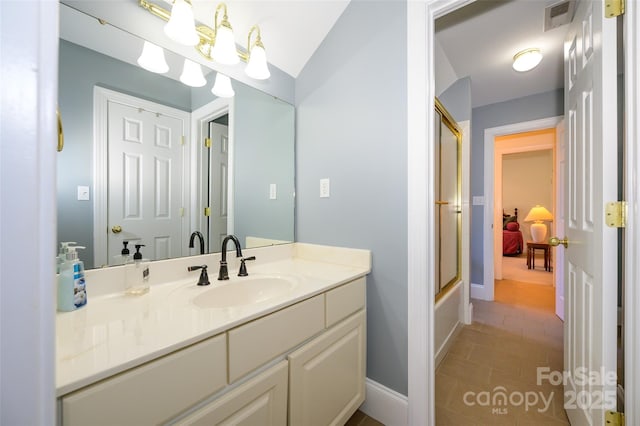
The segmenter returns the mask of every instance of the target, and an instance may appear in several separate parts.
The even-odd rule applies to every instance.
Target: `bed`
[[[523,238],[522,233],[520,230],[520,225],[518,221],[518,209],[515,207],[513,215],[507,214],[503,209],[503,256],[517,256],[523,252]]]

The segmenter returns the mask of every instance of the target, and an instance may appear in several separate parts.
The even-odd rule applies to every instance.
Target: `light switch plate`
[[[86,201],[90,200],[89,190],[89,186],[77,186],[77,200],[80,201]]]
[[[322,178],[324,179],[320,179],[320,197],[322,198],[326,198],[330,197],[330,179],[328,178]]]
[[[477,205],[484,205],[484,196],[473,196],[472,203],[474,206]]]
[[[270,184],[269,191],[269,197],[272,201],[273,200],[277,199],[277,185],[275,184]]]

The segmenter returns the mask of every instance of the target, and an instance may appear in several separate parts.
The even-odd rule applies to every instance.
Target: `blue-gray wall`
[[[551,117],[564,115],[564,100],[563,89],[556,90],[498,103],[475,108],[472,111],[471,177],[471,196],[484,196],[484,135],[485,129]],[[484,284],[483,279],[484,270],[483,261],[483,236],[484,206],[472,206],[471,239],[471,283]]]
[[[59,58],[59,107],[64,126],[65,144],[63,151],[57,154],[57,169],[58,241],[73,241],[88,248],[78,253],[87,268],[93,268],[93,201],[85,201],[77,201],[77,185],[85,185],[90,187],[90,196],[92,200],[95,193],[93,183],[93,90],[96,85],[174,107],[182,110],[191,111],[191,97],[189,88],[176,81],[147,71],[66,41],[60,39]]]
[[[471,93],[471,80],[469,77],[465,77],[456,81],[443,92],[438,98],[440,101],[451,115],[458,123],[464,121],[470,120],[472,112]]]
[[[234,114],[236,118],[234,138],[235,157],[243,161],[235,161],[234,180],[234,233],[244,245],[247,236],[289,241],[294,241],[294,142],[294,130],[295,111],[292,105],[242,84],[236,84],[235,89]],[[269,198],[269,184],[277,184],[277,196],[275,200]]]
[[[302,242],[371,249],[374,269],[367,279],[367,377],[405,395],[407,391],[407,191],[406,177],[407,157],[407,40],[406,3],[399,1],[369,1],[353,0],[349,5],[296,80],[296,239]],[[331,180],[331,198],[319,198],[319,181],[323,177]],[[381,60],[381,52],[388,56]]]

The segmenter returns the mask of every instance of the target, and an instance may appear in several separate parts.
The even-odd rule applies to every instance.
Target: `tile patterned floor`
[[[347,422],[344,426],[384,426],[383,424],[372,418],[368,416],[361,411],[358,410]]]
[[[496,282],[496,302],[472,300],[474,308],[474,323],[463,328],[436,372],[436,422],[437,426],[510,425],[569,425],[564,408],[562,386],[553,386],[544,380],[538,380],[537,367],[546,367],[553,371],[561,371],[563,366],[563,323],[553,314],[553,287],[502,280]]]

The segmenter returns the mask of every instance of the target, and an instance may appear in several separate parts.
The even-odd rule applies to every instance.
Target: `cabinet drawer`
[[[362,277],[330,291],[326,293],[326,327],[328,328],[357,311],[365,307],[366,299],[366,278]]]
[[[241,326],[228,332],[229,356],[229,383],[233,382],[239,378],[306,340],[324,329],[324,295],[319,295],[312,298]]]
[[[219,335],[106,380],[82,389],[62,398],[62,425],[137,425],[158,424],[169,419],[222,388],[226,385],[226,344],[225,335]]]
[[[210,426],[219,425],[239,425],[281,426],[287,423],[288,361],[282,361],[275,366],[262,373],[221,397],[215,400],[177,423],[181,426],[194,425]]]
[[[289,381],[289,420],[291,425],[320,426],[335,425],[343,425],[365,400],[366,339],[365,320],[366,312],[362,310],[340,323],[289,355],[290,376]]]

